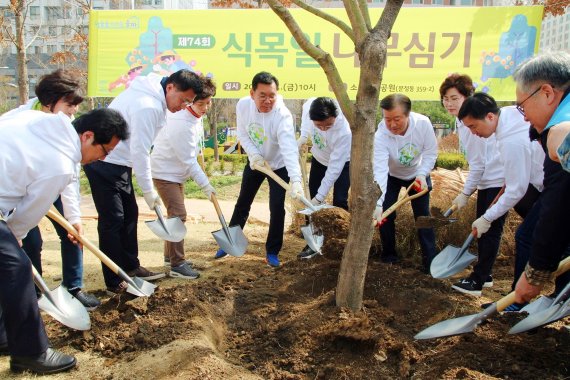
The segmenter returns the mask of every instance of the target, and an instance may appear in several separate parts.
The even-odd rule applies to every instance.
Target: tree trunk
[[[25,0],[16,1],[14,12],[15,16],[16,38],[17,61],[19,94],[19,100],[21,105],[27,102],[29,98],[29,87],[27,67],[27,62],[25,40],[25,31],[24,26],[25,22],[24,18],[25,8]]]

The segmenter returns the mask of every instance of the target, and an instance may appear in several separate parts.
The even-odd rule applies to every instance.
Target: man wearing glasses
[[[129,126],[130,138],[120,144],[102,160],[83,167],[91,186],[92,195],[98,214],[99,248],[130,276],[135,276],[150,281],[164,277],[165,273],[154,273],[141,266],[138,257],[137,227],[138,209],[132,182],[133,170],[146,202],[151,210],[163,204],[153,185],[151,175],[150,154],[153,141],[160,130],[166,123],[166,111],[177,112],[183,109],[194,100],[196,94],[202,92],[202,83],[198,75],[188,70],[180,70],[167,77],[151,74],[137,77],[128,88],[112,101],[109,108],[118,110],[126,120]],[[104,265],[103,272],[108,292],[112,294],[122,293],[128,285]]]
[[[551,278],[561,259],[568,254],[570,239],[568,217],[570,213],[570,173],[562,169],[561,165],[547,156],[544,163],[544,189],[540,198],[531,211],[535,219],[534,227],[530,230],[532,234],[530,254],[520,259],[529,259],[527,264],[515,287],[516,299],[518,303],[527,302],[534,298]],[[518,109],[532,125],[544,150],[549,146],[551,137],[556,137],[557,132],[569,127],[570,119],[570,54],[563,52],[553,52],[535,56],[519,66],[513,76],[517,85],[516,92]],[[556,291],[568,282],[570,276],[557,278]]]
[[[529,123],[525,121],[517,106],[511,106],[499,108],[492,97],[484,93],[476,93],[471,97],[467,98],[459,110],[458,117],[473,134],[483,138],[495,135],[499,159],[503,167],[505,190],[496,203],[487,209],[483,215],[473,222],[472,226],[474,234],[479,238],[490,229],[492,222],[504,215],[512,208],[523,218],[527,218],[530,210],[542,191],[544,153],[538,144],[530,141],[528,135]],[[519,275],[524,268],[517,262],[515,266],[515,276]],[[495,258],[492,259],[486,269],[491,270]],[[526,248],[517,243],[517,251]],[[461,291],[456,283],[452,288]],[[491,273],[479,273],[480,277]],[[520,310],[521,305],[512,307]]]

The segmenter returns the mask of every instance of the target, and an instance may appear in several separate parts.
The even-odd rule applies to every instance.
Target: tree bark
[[[24,16],[26,7],[25,0],[13,0],[12,3],[15,16],[16,38],[15,44],[17,53],[17,69],[18,75],[19,97],[20,104],[23,104],[27,102],[29,98],[29,86],[27,66],[27,62],[25,38],[25,18]]]

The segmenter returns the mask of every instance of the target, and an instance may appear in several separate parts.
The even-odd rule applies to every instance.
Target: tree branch
[[[291,0],[292,3],[309,12],[331,23],[336,26],[340,29],[354,42],[354,33],[350,26],[341,20],[338,19],[329,14],[324,12],[317,8],[311,6],[307,4],[301,0]]]
[[[342,0],[353,30],[355,34],[355,46],[358,53],[358,47],[365,37],[368,32],[366,25],[365,20],[360,8],[354,0]]]
[[[387,0],[386,4],[378,21],[373,30],[376,31],[388,31],[388,35],[392,29],[403,3],[403,0]]]
[[[349,121],[353,119],[353,107],[347,107],[351,102],[345,89],[343,82],[331,56],[325,51],[311,43],[304,34],[296,21],[287,8],[282,5],[278,0],[267,0],[270,7],[281,19],[287,27],[301,48],[310,56],[317,61],[324,71],[338,101],[341,105],[343,112]]]
[[[370,32],[371,28],[372,30],[370,16],[369,14],[367,2],[366,0],[358,0],[358,4],[363,15],[366,26]]]

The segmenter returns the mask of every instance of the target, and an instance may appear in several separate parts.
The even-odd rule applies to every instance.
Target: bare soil
[[[562,322],[524,334],[506,335],[509,328],[523,316],[516,314],[505,314],[491,318],[471,334],[417,342],[412,337],[423,329],[441,320],[478,313],[482,302],[495,301],[510,290],[512,271],[512,253],[499,256],[494,273],[495,286],[478,299],[454,292],[450,287],[453,280],[436,280],[420,271],[418,246],[406,241],[400,246],[403,262],[392,266],[370,259],[366,279],[363,311],[356,313],[336,308],[334,294],[343,244],[341,234],[347,226],[346,215],[340,213],[334,228],[324,232],[327,243],[324,255],[308,261],[297,261],[296,254],[305,246],[302,238],[292,233],[287,233],[281,256],[283,266],[275,271],[264,263],[264,248],[267,226],[263,220],[247,224],[245,231],[250,243],[246,256],[213,261],[213,254],[217,247],[209,232],[220,228],[210,215],[198,224],[187,223],[186,255],[203,274],[198,280],[163,279],[158,281],[159,287],[150,298],[134,298],[128,295],[111,298],[105,295],[100,266],[92,254],[85,252],[85,287],[101,298],[104,304],[91,314],[92,330],[85,332],[72,331],[45,315],[44,319],[53,346],[78,357],[78,367],[68,373],[51,376],[55,379],[401,379],[562,379],[569,378],[570,332]],[[45,277],[54,287],[61,279],[58,243],[50,223],[43,222]],[[139,230],[141,264],[153,269],[162,269],[162,245],[140,221]],[[0,378],[34,378],[28,374],[14,376],[9,372],[7,356],[0,359]],[[87,238],[96,242],[96,220],[88,219],[85,223]],[[398,221],[399,231],[411,228],[409,220],[402,217]],[[452,242],[459,245],[465,237],[457,232]],[[373,252],[379,249],[376,237]]]

